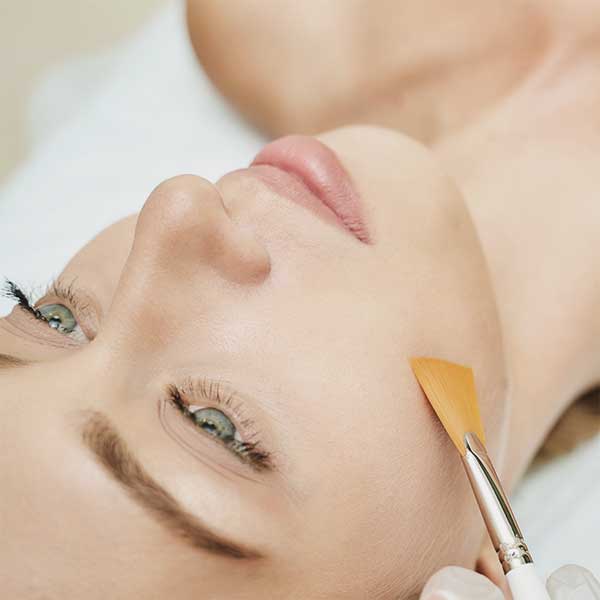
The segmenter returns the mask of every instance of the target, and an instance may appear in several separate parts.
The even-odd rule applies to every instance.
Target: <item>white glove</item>
[[[433,575],[427,583],[421,595],[419,600],[505,600],[504,594],[487,578],[470,570],[459,567],[446,567]],[[560,568],[551,575],[547,582],[546,586],[552,600],[600,600],[600,583],[587,569],[573,565],[567,565]]]

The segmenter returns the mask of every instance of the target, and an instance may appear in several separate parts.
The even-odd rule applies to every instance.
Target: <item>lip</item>
[[[249,170],[277,192],[282,194],[294,202],[304,206],[326,221],[342,227],[363,243],[372,243],[363,215],[361,201],[350,180],[349,176],[332,150],[314,138],[308,136],[290,135],[279,139],[266,145],[252,161]]]

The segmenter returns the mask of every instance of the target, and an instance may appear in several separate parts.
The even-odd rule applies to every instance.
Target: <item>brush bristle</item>
[[[433,358],[420,357],[410,359],[411,367],[421,387],[458,451],[464,456],[466,452],[464,437],[467,432],[474,432],[485,445],[484,431],[478,404],[472,368]]]

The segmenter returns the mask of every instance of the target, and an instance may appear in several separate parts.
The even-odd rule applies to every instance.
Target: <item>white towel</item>
[[[67,259],[99,230],[124,215],[138,210],[153,187],[163,179],[179,173],[196,173],[213,180],[228,171],[248,163],[264,142],[262,137],[242,122],[217,94],[199,67],[187,38],[182,1],[171,3],[134,36],[109,51],[63,65],[42,82],[34,95],[30,109],[30,136],[35,145],[32,154],[0,191],[0,274],[27,284],[45,283],[62,269]],[[546,575],[564,563],[577,562],[600,576],[600,553],[597,539],[600,535],[600,436],[573,453],[528,474],[514,496],[514,507],[540,569]],[[0,314],[7,311],[11,303],[0,299]]]

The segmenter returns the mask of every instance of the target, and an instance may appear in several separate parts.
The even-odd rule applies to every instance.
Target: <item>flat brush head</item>
[[[445,429],[460,453],[464,456],[466,452],[464,437],[467,432],[474,432],[485,445],[485,438],[477,398],[472,368],[433,358],[420,357],[410,359],[411,367],[419,383]]]

